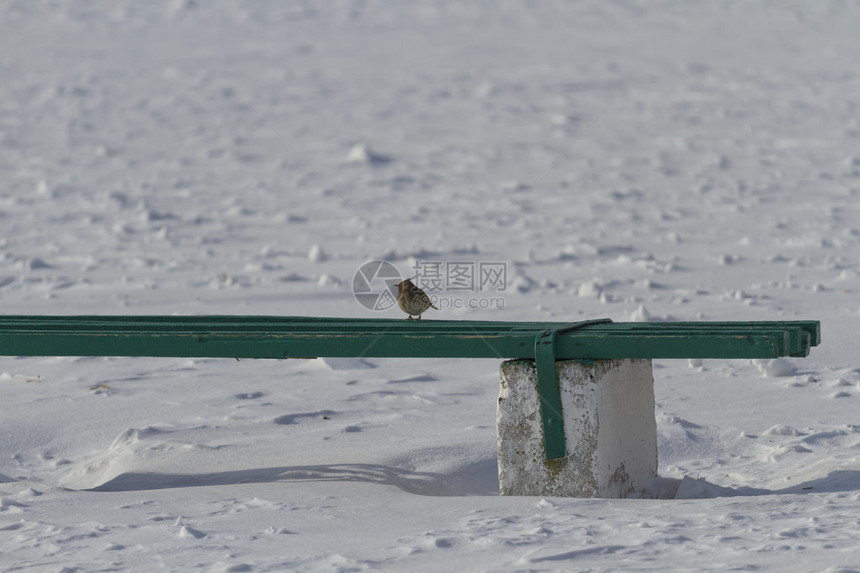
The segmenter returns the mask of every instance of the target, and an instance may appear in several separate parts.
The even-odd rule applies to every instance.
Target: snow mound
[[[377,152],[370,148],[367,144],[359,143],[351,148],[346,157],[348,163],[376,165],[381,165],[386,164],[392,161],[391,157]]]
[[[797,429],[789,425],[779,424],[780,425],[775,425],[770,428],[763,433],[764,435],[775,436],[800,436],[804,434]]]
[[[794,376],[798,371],[795,365],[789,358],[779,358],[770,360],[757,360],[752,361],[764,376],[769,378]]]
[[[374,364],[366,360],[358,358],[340,357],[323,357],[317,359],[317,362],[326,368],[333,371],[345,371],[357,369],[371,369],[376,367]]]
[[[730,497],[742,495],[757,495],[773,492],[749,488],[736,489],[715,484],[708,481],[703,478],[693,478],[685,475],[682,479],[658,477],[647,480],[640,490],[630,494],[628,498],[665,499],[685,500],[696,499],[710,499],[724,497]]]
[[[171,466],[177,463],[188,464],[197,457],[195,453],[204,450],[207,455],[214,449],[196,443],[179,441],[170,438],[172,434],[185,430],[194,430],[202,428],[167,428],[147,427],[140,429],[129,428],[120,433],[107,448],[93,452],[74,462],[60,479],[59,484],[70,489],[82,490],[98,488],[123,475],[145,473]]]

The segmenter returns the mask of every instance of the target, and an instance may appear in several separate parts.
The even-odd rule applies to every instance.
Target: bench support
[[[509,360],[501,365],[501,385],[497,413],[499,479],[501,495],[521,495],[622,498],[657,474],[657,450],[654,391],[651,359],[609,359],[605,360],[563,360],[555,363],[561,401],[564,435],[566,453],[563,458],[546,459],[541,416],[541,403],[535,364],[530,360]]]

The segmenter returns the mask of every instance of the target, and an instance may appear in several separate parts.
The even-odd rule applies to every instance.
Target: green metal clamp
[[[562,407],[560,391],[556,369],[556,361],[555,342],[558,334],[575,330],[592,325],[611,323],[611,319],[606,318],[583,321],[560,327],[547,329],[541,332],[536,336],[534,349],[536,372],[546,459],[556,459],[565,457],[565,446]]]

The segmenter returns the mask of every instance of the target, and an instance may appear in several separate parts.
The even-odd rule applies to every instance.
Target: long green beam
[[[549,329],[562,329],[569,323],[543,322],[462,321],[254,316],[0,316],[0,356],[129,356],[259,358],[364,357],[535,358],[535,337]],[[774,358],[782,356],[807,356],[811,347],[820,343],[820,324],[816,321],[792,321],[784,322],[691,322],[594,324],[559,334],[555,342],[556,359],[673,358]]]

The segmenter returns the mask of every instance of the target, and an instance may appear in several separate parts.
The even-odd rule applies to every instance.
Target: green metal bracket
[[[569,324],[565,326],[547,329],[538,334],[535,340],[535,348],[534,352],[540,408],[546,459],[564,458],[565,454],[565,446],[562,407],[560,389],[557,376],[555,342],[558,334],[575,330],[591,325],[612,323],[611,319],[596,319]]]

